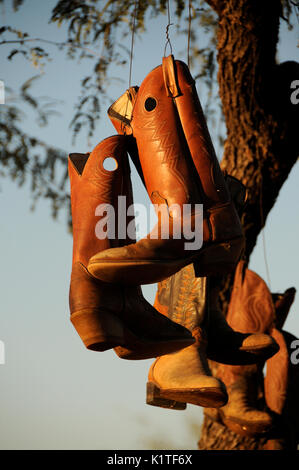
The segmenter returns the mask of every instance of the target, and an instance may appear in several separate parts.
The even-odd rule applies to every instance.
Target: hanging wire
[[[265,221],[263,207],[263,177],[261,172],[261,174],[260,196],[260,214],[261,224],[262,230],[261,228],[262,233],[263,251],[265,265],[266,271],[267,281],[269,289],[271,290],[271,283],[269,266],[267,256],[266,246],[265,229]],[[261,167],[260,170],[261,171]]]
[[[172,22],[171,24],[170,9],[170,5],[169,0],[167,2],[167,3],[168,25],[167,23],[166,30],[166,41],[164,51],[164,58],[166,55],[166,50],[168,45],[170,49],[170,54],[172,54],[172,47],[169,34],[169,29],[173,24]]]
[[[131,88],[132,73],[133,57],[134,45],[136,22],[137,13],[139,5],[139,0],[135,0],[134,3],[134,7],[132,15],[132,19],[131,28],[132,32],[131,39],[130,52],[129,69],[128,88]],[[129,91],[127,91],[127,99],[125,111],[125,118],[127,115],[128,106],[130,101]],[[121,125],[121,130],[124,135],[126,135],[126,126],[124,122],[122,122]]]
[[[190,68],[190,51],[191,35],[191,31],[192,13],[192,2],[193,1],[189,0],[188,7],[188,34],[187,53],[187,58],[188,68]]]
[[[132,71],[133,58],[134,44],[135,35],[136,21],[137,13],[139,5],[139,0],[135,0],[134,4],[134,8],[132,18],[132,33],[131,38],[130,57],[129,76],[129,88],[131,87]]]

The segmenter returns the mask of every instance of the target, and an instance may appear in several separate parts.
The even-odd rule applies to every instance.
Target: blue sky
[[[11,181],[0,179],[0,218],[2,268],[0,272],[1,297],[0,338],[5,343],[6,363],[0,366],[0,449],[100,449],[195,448],[199,433],[193,433],[193,427],[202,423],[202,409],[191,405],[183,412],[170,411],[145,405],[145,389],[148,370],[152,360],[140,361],[122,361],[112,351],[94,353],[84,348],[69,320],[68,293],[72,248],[72,240],[66,229],[66,217],[62,213],[57,221],[51,220],[48,202],[40,201],[35,211],[30,213],[30,188],[26,185],[20,189]],[[73,107],[80,89],[80,79],[84,76],[86,64],[67,60],[64,53],[53,50],[53,61],[46,65],[46,75],[33,87],[37,96],[51,96],[61,101],[60,116],[53,117],[49,126],[41,129],[32,120],[30,112],[24,122],[24,129],[65,150],[66,154],[76,151],[83,152],[89,151],[101,140],[116,132],[104,114],[90,143],[82,133],[73,145],[69,124],[74,111]],[[299,288],[298,255],[299,222],[297,210],[299,171],[297,162],[285,184],[274,208],[270,213],[264,233],[272,292],[281,292],[292,286]],[[12,14],[9,0],[0,9],[2,24],[10,24],[39,37],[61,40],[65,37],[64,29],[48,23],[49,14],[56,1],[26,0],[24,5],[17,14]],[[148,72],[160,62],[164,51],[166,16],[151,22],[149,30],[142,38],[136,38],[134,53],[132,84],[139,84]],[[36,70],[20,57],[10,63],[5,60],[8,49],[0,46],[1,65],[0,79],[15,90],[27,79],[36,74]],[[288,31],[286,25],[282,25],[278,60],[298,59],[298,22],[296,30]],[[262,239],[260,236],[249,267],[267,280]],[[298,295],[284,328],[299,337]],[[148,197],[133,170],[133,185],[136,202],[149,204]],[[185,38],[177,39],[172,36],[175,57],[185,60]],[[111,92],[117,99],[126,88],[128,71],[123,70],[124,84],[112,87]],[[143,286],[144,295],[152,303],[155,293],[155,286]],[[204,93],[199,86],[199,96],[204,99]]]

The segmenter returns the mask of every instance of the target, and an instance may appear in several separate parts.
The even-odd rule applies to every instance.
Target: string
[[[261,173],[261,178],[260,199],[260,215],[262,230],[263,253],[266,271],[267,280],[269,289],[271,290],[271,287],[270,272],[267,257],[266,245],[265,232],[265,224],[263,208],[263,177]]]
[[[133,15],[132,22],[132,34],[131,38],[130,57],[129,76],[129,88],[131,87],[132,71],[133,57],[134,45],[135,31],[135,27],[137,12],[139,4],[139,0],[135,0],[134,5]]]
[[[167,9],[168,19],[168,23],[166,27],[166,42],[164,50],[164,56],[165,58],[166,54],[167,45],[169,45],[170,49],[170,53],[172,54],[172,47],[169,35],[169,28],[174,24],[172,23],[171,22],[170,11],[170,7],[169,0],[167,2]]]
[[[139,0],[135,0],[134,3],[134,8],[132,16],[132,23],[131,27],[132,31],[131,39],[130,54],[129,67],[129,71],[128,88],[131,88],[132,72],[133,58],[134,44],[135,34],[136,22],[137,12],[139,5]],[[130,99],[129,89],[128,91],[127,89],[127,99],[125,111],[125,117],[127,116],[127,112]],[[124,135],[126,135],[126,126],[124,122],[121,122],[121,130]]]
[[[192,9],[192,2],[193,1],[189,0],[188,9],[188,35],[187,54],[187,58],[188,68],[190,68],[190,51],[191,33],[191,27],[192,17],[191,13]]]

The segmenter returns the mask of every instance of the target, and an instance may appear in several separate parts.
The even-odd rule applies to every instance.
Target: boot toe
[[[257,352],[255,353],[263,352],[267,353],[271,355],[270,357],[276,353],[279,349],[279,345],[270,335],[259,333],[249,335],[245,338],[240,349],[250,352]]]

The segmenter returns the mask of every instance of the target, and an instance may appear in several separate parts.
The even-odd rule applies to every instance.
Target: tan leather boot
[[[213,407],[217,408],[223,406],[227,401],[227,394],[223,383],[218,379],[213,377],[209,368],[205,353],[206,341],[203,331],[199,326],[194,334],[197,340],[195,344],[178,352],[157,358],[149,370],[147,388],[147,404],[168,408],[181,409],[185,408],[185,402],[204,407]]]
[[[217,375],[226,385],[228,396],[228,403],[223,407],[218,410],[221,420],[229,429],[238,434],[245,436],[265,435],[271,430],[273,423],[270,414],[262,410],[258,410],[258,397],[257,374],[257,370],[256,366],[220,366]],[[209,415],[209,409],[204,412]],[[211,415],[212,419],[215,416]]]
[[[91,275],[86,266],[90,257],[101,250],[118,245],[119,241],[108,237],[98,238],[95,231],[96,225],[101,219],[96,218],[96,208],[101,204],[109,204],[112,208],[117,208],[118,196],[126,196],[127,189],[126,182],[128,166],[124,136],[113,136],[103,141],[95,147],[91,154],[70,154],[69,159],[69,172],[71,188],[71,198],[73,229],[73,262],[70,287],[70,306],[71,320],[85,346],[92,350],[101,351],[120,346],[134,350],[136,359],[144,359],[171,352],[192,344],[194,340],[188,330],[163,317],[143,298],[140,287],[126,289],[120,286],[104,283],[96,279]],[[109,157],[116,161],[116,169],[108,172],[104,167],[104,160]]]
[[[228,324],[222,313],[215,308],[215,295],[218,295],[218,290],[209,292],[209,280],[205,278],[195,278],[193,265],[189,265],[173,276],[159,283],[154,305],[157,310],[174,321],[183,325],[195,334],[199,326],[205,331],[207,343],[203,352],[199,343],[199,353],[197,357],[199,362],[204,355],[209,359],[226,364],[250,364],[265,360],[273,355],[277,350],[277,345],[271,336],[261,333],[245,334],[233,330]],[[161,397],[156,394],[154,398],[150,390],[150,398],[146,398],[150,404],[175,409],[184,409],[186,405],[169,401],[161,401]],[[173,375],[175,377],[174,366],[178,366],[177,375],[180,375],[180,368],[186,365],[187,354],[185,349],[184,354],[180,353],[171,356]],[[185,371],[184,377],[190,376],[195,377],[197,371],[188,366]],[[156,363],[156,370],[159,368],[160,363]],[[163,360],[163,367],[166,360],[166,356]],[[202,382],[202,376],[198,380]],[[196,344],[191,347],[196,348]],[[195,352],[193,355],[196,359]]]
[[[206,134],[207,130],[203,115],[198,107],[199,100],[190,89],[189,77],[182,68],[180,62],[171,60],[154,69],[145,79],[136,94],[131,96],[132,108],[132,117],[127,116],[123,122],[136,139],[141,167],[148,193],[154,205],[168,208],[167,217],[160,219],[153,231],[145,238],[136,243],[121,248],[106,250],[92,257],[89,262],[89,270],[95,277],[107,281],[134,285],[137,281],[143,284],[153,283],[165,279],[196,259],[201,276],[220,273],[225,273],[234,269],[242,251],[244,243],[244,238],[239,218],[229,196],[215,153],[211,151],[211,143]],[[170,67],[177,71],[179,94],[175,96],[169,96],[166,76],[171,74]],[[187,217],[178,218],[178,210],[181,216],[186,205],[190,207],[189,228],[194,234],[188,249],[186,236]],[[184,108],[193,115],[190,123],[191,135],[187,128]],[[163,222],[170,225],[168,239],[163,238]],[[190,247],[194,241],[198,241],[201,232],[204,245]],[[201,145],[200,155],[194,154],[195,145]],[[203,204],[204,212],[202,221],[198,204]],[[122,108],[117,101],[115,105],[118,110],[114,115],[113,120]]]

